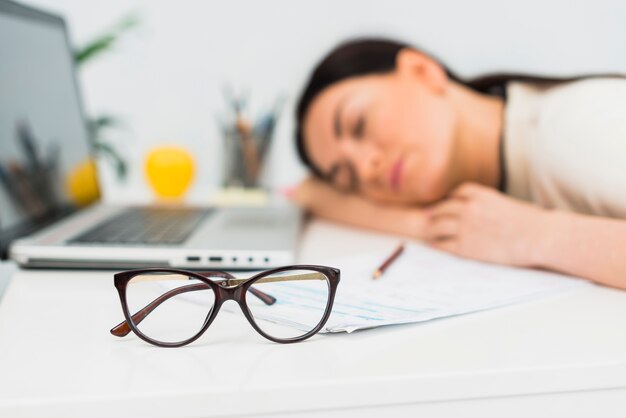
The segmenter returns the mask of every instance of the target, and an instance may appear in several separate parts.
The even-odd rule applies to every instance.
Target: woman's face
[[[456,183],[455,157],[456,115],[449,96],[450,83],[439,65],[421,53],[411,50],[399,52],[395,71],[387,74],[356,77],[344,80],[325,89],[313,100],[305,117],[303,127],[305,147],[311,160],[337,188],[354,190],[376,201],[411,204],[429,203],[441,199]]]

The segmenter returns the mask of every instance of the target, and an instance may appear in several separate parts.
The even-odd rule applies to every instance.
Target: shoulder
[[[621,148],[626,144],[626,78],[591,78],[578,81],[548,84],[544,83],[528,83],[512,82],[507,88],[507,118],[513,122],[533,125],[535,145],[547,152],[554,148],[559,152],[563,151],[562,147],[566,144],[571,147],[598,149],[598,145],[605,144],[619,139]]]
[[[616,203],[617,191],[626,188],[626,172],[622,169],[626,156],[626,78],[591,78],[572,82],[555,84],[513,83],[506,88],[511,102],[507,101],[507,122],[519,127],[513,131],[512,145],[524,151],[528,194],[534,199],[555,207],[571,207],[574,200],[579,202],[574,207],[585,212],[609,214],[610,210],[601,210],[601,206],[612,207],[621,206],[620,214],[626,213],[625,198]],[[556,204],[561,201],[569,203]]]
[[[574,154],[568,157],[600,156],[617,145],[623,155],[626,142],[626,78],[592,78],[546,87],[541,87],[536,91],[537,98],[536,107],[537,139],[544,151],[566,157],[570,152]]]
[[[606,116],[616,116],[616,111],[621,111],[621,116],[624,116],[626,101],[626,78],[590,78],[561,84],[545,88],[540,93],[541,111],[545,119],[552,117],[558,118],[576,125],[587,124],[595,124],[598,119],[606,119]]]
[[[594,116],[605,110],[617,110],[626,111],[623,107],[626,102],[626,78],[612,77],[604,78],[588,78],[575,81],[550,83],[510,82],[507,86],[507,103],[524,110],[525,107],[537,107],[536,111],[539,111],[544,119],[550,116],[570,119],[574,123],[573,117],[583,112],[588,116]],[[588,117],[578,122],[594,122]]]

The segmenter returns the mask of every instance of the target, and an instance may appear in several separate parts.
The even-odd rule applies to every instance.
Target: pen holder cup
[[[260,188],[260,176],[264,160],[270,140],[269,136],[256,135],[254,132],[246,133],[233,127],[224,131],[224,158],[223,163],[224,169],[223,188],[237,188],[256,189]]]

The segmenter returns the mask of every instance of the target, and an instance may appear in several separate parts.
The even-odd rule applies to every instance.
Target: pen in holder
[[[274,108],[253,121],[243,115],[246,102],[244,98],[234,98],[227,94],[232,110],[232,115],[225,121],[221,121],[224,144],[224,169],[223,188],[228,189],[236,188],[251,189],[260,189],[260,177],[265,159],[269,150],[274,130],[283,100],[278,100]]]

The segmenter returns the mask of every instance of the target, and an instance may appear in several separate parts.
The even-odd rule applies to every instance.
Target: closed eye
[[[360,115],[355,124],[353,130],[353,134],[354,138],[358,139],[362,139],[364,135],[365,131],[366,123],[364,115]]]
[[[356,171],[352,165],[346,162],[333,166],[330,172],[326,177],[329,182],[339,189],[346,192],[353,192],[357,191],[359,187],[358,178],[356,174]]]

